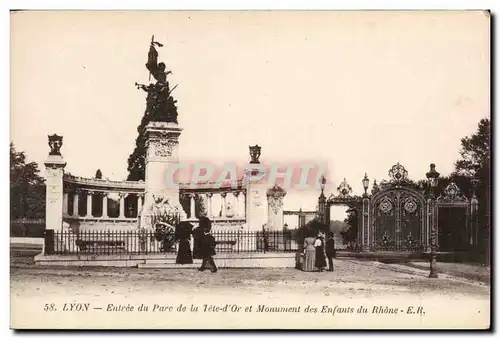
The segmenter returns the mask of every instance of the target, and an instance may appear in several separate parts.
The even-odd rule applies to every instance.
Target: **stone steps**
[[[194,260],[193,264],[176,264],[175,261],[171,262],[168,261],[148,262],[142,264],[138,264],[138,268],[143,269],[178,269],[182,268],[189,269],[199,268],[201,265],[201,260]]]
[[[276,255],[268,254],[267,256],[261,255],[253,257],[251,256],[243,256],[229,255],[214,257],[214,261],[219,268],[264,268],[275,267],[288,268],[286,267],[295,268],[295,254],[286,254]],[[178,269],[183,268],[192,269],[201,267],[202,259],[194,259],[192,264],[175,264],[175,258],[159,258],[157,259],[146,259],[144,263],[139,263],[137,268],[148,269],[160,269],[176,268]]]

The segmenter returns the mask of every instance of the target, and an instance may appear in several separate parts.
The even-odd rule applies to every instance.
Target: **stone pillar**
[[[324,191],[322,190],[320,195],[318,199],[318,211],[317,211],[319,219],[322,223],[326,225],[329,224],[329,220],[327,220],[326,211],[326,198],[324,194]]]
[[[240,215],[244,218],[246,219],[246,198],[245,191],[242,191],[239,197],[240,201]]]
[[[139,216],[140,213],[142,209],[143,205],[143,199],[144,195],[142,194],[138,194],[137,199],[138,199],[137,202],[137,215]]]
[[[196,218],[195,213],[196,215],[195,204],[195,194],[191,194],[189,195],[190,199],[190,219],[194,219]]]
[[[68,199],[69,199],[68,195],[69,195],[68,191],[64,191],[63,196],[63,216],[67,216],[68,214]]]
[[[432,221],[432,211],[433,205],[431,199],[427,199],[426,201],[425,208],[425,219],[426,217],[425,228],[424,238],[422,241],[424,246],[424,250],[425,252],[429,252],[431,251],[430,246],[430,238],[431,234],[430,233]]]
[[[73,197],[73,217],[79,217],[79,195],[80,191],[81,190],[77,189],[74,194]]]
[[[235,208],[234,206],[235,216],[237,218],[239,218],[241,214],[240,209],[239,197],[240,193],[239,191],[235,191],[237,192],[233,192],[233,194],[235,198]]]
[[[212,199],[213,193],[207,193],[207,217],[210,219],[212,219],[213,215],[212,206]]]
[[[266,182],[259,178],[265,177],[265,168],[260,165],[259,159],[261,155],[261,146],[257,145],[249,146],[251,160],[244,174],[243,183],[246,189],[246,200],[245,207],[247,230],[252,231],[261,231],[264,224],[268,221],[267,215],[268,209],[265,202],[267,189],[268,187]]]
[[[223,192],[219,195],[221,195],[222,215],[221,217],[226,217],[226,199],[227,193],[225,192]]]
[[[177,208],[180,212],[181,220],[185,220],[186,216],[182,207],[179,201],[179,188],[174,179],[175,171],[179,169],[178,162],[178,156],[179,140],[182,130],[177,123],[158,122],[152,121],[146,127],[146,134],[145,185],[146,186],[143,213],[141,213],[141,224],[146,228],[152,228],[150,214],[155,201],[167,201],[170,206]]]
[[[299,209],[298,220],[298,227],[300,228],[305,226],[306,222],[305,215],[302,211],[302,208]]]
[[[54,135],[48,136],[49,144],[51,150],[45,162],[46,172],[46,229],[57,231],[62,231],[63,209],[63,180],[64,170],[66,163],[61,154],[60,149],[62,146],[62,136]]]
[[[266,192],[268,203],[268,221],[267,223],[270,231],[278,231],[282,230],[283,224],[283,199],[286,195],[286,191],[282,188],[276,185],[270,189]]]
[[[478,200],[475,194],[474,192],[470,202],[471,207],[470,218],[471,219],[470,224],[470,238],[469,242],[472,247],[472,248],[476,249],[478,245],[478,219],[479,221],[478,214]]]
[[[102,218],[108,218],[108,197],[106,192],[103,193],[103,197],[102,204],[103,202],[102,213]]]
[[[86,217],[92,217],[92,196],[93,192],[89,191],[87,191],[86,194],[87,201],[86,202],[87,209],[86,210]]]
[[[128,195],[125,193],[119,193],[119,199],[120,197],[119,206],[119,218],[121,219],[125,218],[125,197]]]

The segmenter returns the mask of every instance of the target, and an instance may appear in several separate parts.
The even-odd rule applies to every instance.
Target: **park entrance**
[[[408,171],[399,162],[389,169],[389,178],[383,180],[378,184],[374,181],[370,192],[368,192],[369,180],[366,174],[362,181],[365,192],[361,196],[353,195],[351,187],[345,179],[338,187],[336,194],[331,194],[327,199],[322,191],[319,200],[318,216],[326,223],[330,221],[330,207],[336,205],[344,205],[355,210],[357,215],[357,235],[356,244],[352,247],[364,251],[425,252],[430,251],[432,230],[435,226],[437,250],[441,252],[469,250],[477,243],[477,200],[475,195],[470,201],[460,193],[456,184],[452,182],[436,198],[434,190],[430,182],[422,181],[418,184],[408,178]],[[435,167],[431,166],[431,172]]]

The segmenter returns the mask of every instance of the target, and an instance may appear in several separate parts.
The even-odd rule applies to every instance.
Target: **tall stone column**
[[[68,214],[68,205],[69,193],[68,191],[64,191],[63,196],[63,216],[67,216]]]
[[[238,197],[240,213],[239,211],[240,218],[246,218],[246,207],[245,209],[246,199],[245,193],[243,190],[239,195]]]
[[[268,226],[270,231],[277,231],[282,230],[283,224],[283,199],[286,195],[286,191],[278,185],[276,185],[270,189],[266,192],[268,203]]]
[[[174,179],[175,172],[179,167],[178,152],[179,144],[179,140],[182,130],[177,123],[169,122],[150,122],[146,127],[146,157],[145,162],[146,166],[145,173],[145,199],[143,211],[141,215],[141,225],[146,228],[152,227],[150,218],[153,205],[157,202],[161,201],[166,202],[171,206],[177,208],[180,213],[181,220],[185,220],[186,216],[179,200],[179,188]]]
[[[213,215],[212,206],[212,199],[213,193],[207,193],[207,217],[210,219],[212,219]]]
[[[73,197],[73,214],[72,212],[73,217],[79,217],[79,198],[80,190],[78,189],[75,190]]]
[[[238,191],[234,192],[233,192],[235,204],[234,210],[235,208],[235,217],[238,218],[239,218],[241,214],[240,209],[240,205],[239,198],[240,192]]]
[[[143,200],[144,194],[138,194],[137,199],[137,215],[139,216],[141,212],[143,205]]]
[[[61,154],[60,151],[62,144],[63,137],[55,134],[48,136],[50,151],[45,163],[46,171],[46,229],[50,229],[56,231],[62,230],[63,212],[63,180],[64,170],[66,163]]]
[[[128,195],[125,193],[119,193],[119,199],[120,197],[119,204],[119,218],[123,219],[124,217],[125,219],[125,197]]]
[[[103,193],[102,208],[102,218],[108,218],[108,196],[107,192],[105,192]]]
[[[220,195],[221,197],[221,201],[222,209],[221,207],[222,213],[221,217],[223,218],[226,217],[227,200],[226,202],[227,193],[226,192],[222,192]]]
[[[190,219],[194,219],[195,217],[196,212],[195,207],[195,194],[191,194],[189,195],[190,199]]]
[[[252,180],[249,178],[261,178],[265,176],[265,169],[260,164],[259,158],[261,154],[261,147],[257,145],[249,146],[251,160],[249,166],[245,171],[243,183],[244,183],[246,190],[246,198],[245,209],[247,229],[250,231],[262,231],[262,227],[268,220],[267,212],[269,211],[266,203],[266,194],[268,187],[267,183],[262,180]]]
[[[86,207],[87,205],[86,212],[86,217],[92,217],[92,196],[93,192],[91,191],[87,191],[86,194],[87,201],[86,202]]]

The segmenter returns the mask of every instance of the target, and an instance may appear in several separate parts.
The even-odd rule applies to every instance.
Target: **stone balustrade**
[[[79,229],[93,227],[101,229],[105,225],[111,227],[137,225],[138,215],[144,204],[145,184],[141,181],[114,181],[80,177],[64,174],[63,179],[63,219],[74,228],[77,224]],[[180,184],[179,196],[185,201],[184,208],[188,216],[188,221],[197,224],[200,213],[206,215],[218,225],[243,225],[246,221],[246,191],[241,180],[232,185],[220,187],[215,183],[207,182],[194,187],[189,184]],[[200,200],[198,206],[203,206],[203,211],[197,211],[195,198]]]

